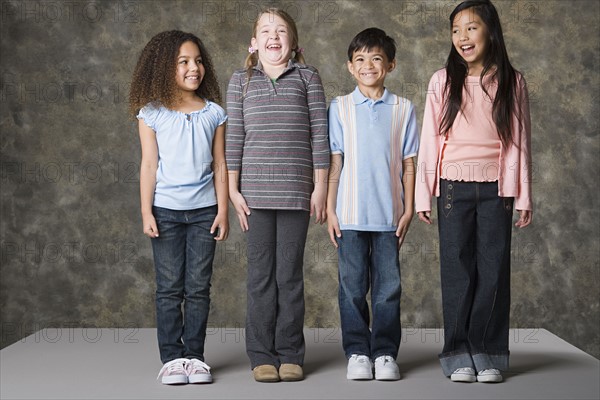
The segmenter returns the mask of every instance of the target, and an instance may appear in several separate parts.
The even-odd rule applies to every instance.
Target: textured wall
[[[138,188],[140,152],[135,122],[126,115],[126,99],[131,72],[142,48],[156,32],[175,28],[198,33],[212,53],[224,91],[232,70],[242,65],[257,7],[271,1],[1,1],[1,144],[1,293],[0,297],[1,343],[3,347],[43,327],[150,327],[154,325],[154,274],[149,240],[141,234]],[[530,86],[533,135],[535,214],[533,226],[513,233],[513,328],[544,327],[599,358],[599,230],[598,226],[599,2],[595,1],[497,1],[512,63],[525,74]],[[442,66],[450,46],[447,16],[458,1],[304,1],[277,2],[296,18],[307,61],[320,69],[329,98],[352,91],[354,85],[345,67],[346,46],[357,32],[371,26],[381,27],[397,40],[399,68],[387,79],[388,88],[414,101],[421,121],[428,79],[435,70]],[[401,253],[403,280],[402,320],[406,327],[441,327],[437,230],[415,220]],[[313,226],[309,232],[305,266],[307,309],[307,326],[338,327],[336,256],[327,239],[325,227]],[[209,322],[215,326],[243,326],[245,303],[245,242],[233,216],[230,240],[218,246],[213,285],[213,304]]]

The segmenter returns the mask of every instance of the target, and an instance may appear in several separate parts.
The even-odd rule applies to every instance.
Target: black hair
[[[365,48],[368,52],[369,51],[375,48],[379,48],[383,50],[389,61],[395,60],[396,48],[395,40],[390,37],[381,29],[372,27],[364,30],[357,34],[352,40],[348,48],[348,60],[352,62],[352,57],[355,52]]]
[[[499,15],[493,4],[488,0],[469,0],[461,3],[453,10],[450,16],[450,28],[452,29],[455,17],[462,11],[469,9],[479,16],[485,25],[489,34],[487,48],[483,63],[483,69],[480,76],[480,84],[488,98],[489,94],[483,82],[484,76],[489,73],[491,78],[488,82],[496,81],[497,90],[493,103],[493,117],[500,139],[505,146],[509,146],[513,138],[511,127],[511,118],[514,113],[519,112],[515,108],[516,86],[517,82],[516,73],[509,60],[504,41]],[[468,71],[468,65],[452,44],[446,64],[447,79],[444,94],[447,99],[441,124],[440,134],[444,135],[450,130],[458,113],[461,109],[463,89]]]

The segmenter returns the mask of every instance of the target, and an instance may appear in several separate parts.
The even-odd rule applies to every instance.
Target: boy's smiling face
[[[383,49],[376,47],[369,50],[365,48],[355,51],[352,56],[352,60],[347,62],[348,69],[355,79],[360,89],[383,89],[385,78],[387,74],[395,69],[396,63],[395,59],[390,61],[387,57]]]

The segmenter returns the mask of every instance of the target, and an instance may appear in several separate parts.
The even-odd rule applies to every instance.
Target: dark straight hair
[[[457,14],[465,10],[471,10],[479,16],[486,26],[489,35],[488,40],[487,51],[484,57],[484,64],[479,81],[486,95],[490,97],[483,78],[486,74],[491,73],[490,78],[487,82],[497,81],[497,91],[493,101],[493,117],[498,133],[499,138],[504,146],[508,147],[513,141],[513,133],[511,127],[511,119],[514,113],[519,112],[515,108],[516,86],[516,70],[512,67],[507,54],[500,21],[496,8],[489,0],[469,0],[461,3],[454,9],[450,16],[450,24],[451,30]],[[440,134],[445,135],[451,128],[458,113],[461,109],[463,90],[468,70],[467,62],[459,55],[453,43],[446,64],[447,79],[444,91],[444,96],[446,100],[441,125]]]
[[[366,49],[367,53],[377,47],[383,51],[390,62],[395,59],[396,51],[396,44],[394,40],[386,34],[386,32],[378,28],[372,27],[364,30],[357,34],[352,40],[347,50],[348,60],[351,62],[354,52]]]

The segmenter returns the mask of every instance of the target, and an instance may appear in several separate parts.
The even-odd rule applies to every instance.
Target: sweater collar
[[[290,58],[286,67],[283,71],[282,74],[286,73],[286,72],[295,68],[300,68],[304,66],[303,64],[298,63],[294,60]],[[253,67],[253,69],[259,71],[264,74],[264,69],[260,60],[258,60],[257,65]]]

